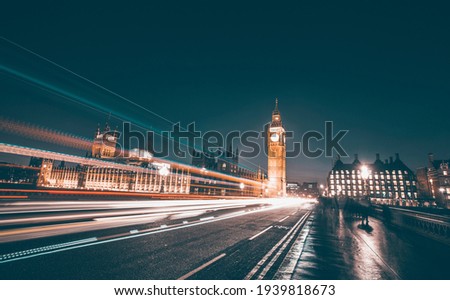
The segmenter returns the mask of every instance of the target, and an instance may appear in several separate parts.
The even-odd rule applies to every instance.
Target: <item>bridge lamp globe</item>
[[[365,165],[364,164],[361,168],[361,177],[363,180],[367,180],[369,177],[369,170],[367,166]]]
[[[164,168],[163,166],[160,170],[159,168],[159,174],[162,176],[166,176],[170,173],[169,172],[168,168],[164,166]]]
[[[239,188],[240,186],[241,191],[242,190],[245,188],[245,184],[244,183],[240,183]]]
[[[443,188],[439,188],[439,191],[442,193],[446,192],[445,191],[445,189]]]

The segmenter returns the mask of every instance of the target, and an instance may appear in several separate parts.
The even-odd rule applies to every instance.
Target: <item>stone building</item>
[[[382,161],[379,154],[376,154],[376,158],[374,162],[370,164],[365,164],[369,172],[367,180],[364,180],[361,175],[361,168],[363,165],[359,160],[356,154],[353,163],[343,163],[340,157],[336,160],[333,167],[328,176],[327,181],[330,195],[338,197],[360,198],[365,195],[369,195],[373,201],[389,204],[399,204],[399,201],[409,201],[417,199],[418,195],[417,190],[417,182],[414,173],[404,163],[400,158],[398,153],[395,156],[395,161],[391,156],[389,160]],[[411,201],[409,204],[414,205]]]

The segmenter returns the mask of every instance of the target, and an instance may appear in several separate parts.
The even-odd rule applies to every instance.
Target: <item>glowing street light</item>
[[[168,168],[164,166],[164,168],[163,166],[160,170],[159,168],[159,173],[160,175],[165,177],[166,176],[170,173],[169,172]]]
[[[245,188],[245,184],[244,183],[240,183],[240,185],[239,185],[241,190],[243,190]]]
[[[364,164],[361,168],[361,178],[366,181],[369,177],[369,168],[365,165]]]

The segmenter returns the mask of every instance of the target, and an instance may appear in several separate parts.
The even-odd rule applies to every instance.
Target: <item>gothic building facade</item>
[[[328,176],[328,185],[330,197],[341,197],[360,198],[368,194],[372,200],[388,204],[395,204],[401,201],[414,200],[418,198],[417,187],[417,183],[415,175],[403,162],[397,153],[394,161],[391,156],[389,160],[382,161],[379,154],[376,154],[376,160],[371,164],[366,164],[369,174],[365,181],[361,175],[361,168],[363,164],[360,162],[356,154],[353,163],[345,163],[339,158],[335,161],[334,165]]]
[[[450,172],[449,168],[450,164],[450,160],[439,159],[435,159],[433,154],[431,152],[428,156],[428,163],[427,167],[418,169],[417,174],[418,179],[420,188],[420,193],[424,200],[429,199],[434,199],[440,207],[445,207],[450,208]]]
[[[272,113],[272,119],[270,124],[267,129],[267,143],[268,165],[268,195],[271,197],[282,197],[286,196],[286,141],[285,130],[282,124],[281,115],[278,108],[278,99],[276,99],[275,109]]]

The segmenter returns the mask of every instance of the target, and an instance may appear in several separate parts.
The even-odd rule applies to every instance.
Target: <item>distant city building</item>
[[[328,183],[329,193],[331,196],[356,198],[364,196],[367,193],[373,200],[395,205],[400,200],[414,200],[418,198],[416,177],[412,171],[401,160],[398,153],[394,160],[391,156],[389,160],[381,161],[379,154],[376,154],[376,160],[371,164],[366,164],[369,171],[368,179],[365,183],[361,175],[361,163],[356,154],[353,163],[344,163],[338,158],[328,176]]]
[[[225,180],[220,183],[217,182],[217,178],[207,175],[211,171],[218,172],[244,178],[263,182],[265,175],[260,168],[256,171],[250,170],[246,168],[239,166],[239,152],[237,148],[233,153],[231,146],[227,151],[220,149],[215,153],[209,153],[205,151],[199,151],[193,150],[192,155],[192,165],[201,168],[203,173],[201,178],[197,177],[192,177],[191,189],[191,193],[196,194],[221,195],[225,197],[228,189],[228,194],[230,194],[229,182]],[[248,187],[242,186],[236,186],[234,189],[234,194],[248,195],[249,192]],[[262,196],[264,191],[260,190],[261,191],[253,191],[254,196]]]
[[[294,197],[298,197],[300,194],[300,184],[297,182],[287,182],[286,187],[286,192],[287,196]]]
[[[4,162],[0,162],[0,183],[4,186],[13,185],[19,185],[24,188],[31,187],[35,187],[38,177],[39,168],[36,166],[26,166],[20,165]]]
[[[431,152],[428,156],[428,166],[425,168],[421,168],[417,170],[417,175],[419,183],[420,190],[420,194],[426,199],[432,199],[436,200],[437,204],[441,206],[450,208],[450,169],[449,171],[450,160],[436,160]]]
[[[316,182],[303,182],[303,183],[300,190],[301,196],[304,197],[314,198],[319,196],[319,192],[318,183]]]
[[[233,153],[231,146],[226,152],[222,149],[218,149],[216,153],[203,151],[196,151],[195,148],[192,152],[192,165],[209,170],[213,171],[217,171],[229,174],[235,175],[239,174],[243,170],[240,170],[238,165],[239,159],[238,149]]]

